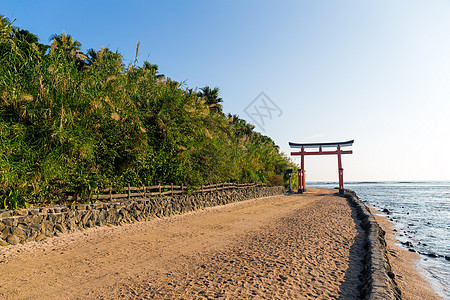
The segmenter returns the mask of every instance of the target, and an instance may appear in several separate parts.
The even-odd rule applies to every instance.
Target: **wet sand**
[[[416,267],[416,264],[419,259],[419,254],[406,250],[396,245],[398,243],[395,238],[395,232],[393,232],[392,227],[393,223],[389,221],[387,217],[373,208],[370,208],[372,213],[375,217],[377,222],[386,233],[386,237],[388,257],[394,274],[397,275],[395,279],[402,292],[402,299],[409,300],[421,300],[426,299],[428,300],[441,299],[432,289],[430,285],[419,273]]]

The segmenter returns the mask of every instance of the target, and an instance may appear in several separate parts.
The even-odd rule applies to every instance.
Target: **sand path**
[[[358,295],[359,275],[362,269],[363,237],[359,226],[352,217],[352,210],[345,199],[332,195],[333,191],[310,188],[307,194],[263,198],[211,208],[174,217],[130,224],[125,226],[96,228],[65,235],[42,242],[0,248],[0,298],[41,299],[106,298],[206,299],[211,298],[240,299],[244,298],[267,299],[355,299]]]

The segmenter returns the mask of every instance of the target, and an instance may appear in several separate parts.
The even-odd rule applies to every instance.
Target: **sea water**
[[[384,213],[394,224],[395,233],[400,246],[413,250],[420,254],[420,259],[417,266],[418,270],[430,283],[433,289],[444,299],[450,299],[450,182],[345,182],[345,188],[355,191],[360,199],[369,205]],[[320,187],[335,188],[338,183],[330,182],[313,182],[306,185]]]

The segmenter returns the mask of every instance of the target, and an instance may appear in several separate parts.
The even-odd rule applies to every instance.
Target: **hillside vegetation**
[[[129,183],[133,186],[145,184],[171,183],[195,186],[202,184],[220,182],[249,182],[283,184],[282,175],[290,163],[270,138],[254,131],[254,127],[236,115],[224,114],[217,88],[191,89],[158,73],[158,67],[146,61],[141,65],[125,65],[122,55],[107,48],[81,52],[81,44],[65,33],[52,36],[49,45],[40,44],[37,35],[13,26],[6,18],[0,16],[0,186],[1,208],[25,207],[29,204],[40,205],[56,202],[64,192],[91,195],[97,190],[111,186],[122,187]]]

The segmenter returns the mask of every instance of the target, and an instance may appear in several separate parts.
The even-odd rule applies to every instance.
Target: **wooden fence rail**
[[[185,194],[189,191],[191,193],[201,193],[219,191],[233,189],[239,189],[251,187],[263,186],[264,185],[253,183],[245,183],[241,184],[233,183],[216,183],[218,184],[201,185],[199,190],[192,190],[183,185],[176,185],[172,184],[168,185],[161,185],[133,187],[129,185],[123,189],[113,188],[113,187],[102,190],[92,196],[91,200],[108,200],[112,201],[114,199],[125,198],[129,199],[133,197],[145,197],[169,195]],[[78,197],[76,196],[69,196],[65,199],[68,201],[76,201]]]

